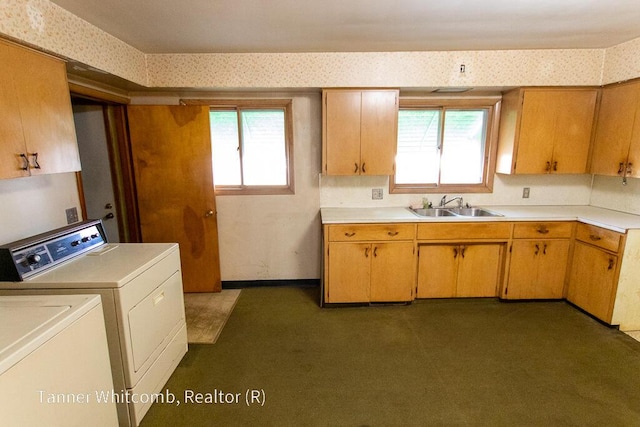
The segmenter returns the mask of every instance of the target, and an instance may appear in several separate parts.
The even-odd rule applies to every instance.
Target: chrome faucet
[[[447,200],[447,195],[445,195],[441,198],[439,206],[442,207],[446,206],[449,203],[457,200],[458,204],[458,208],[461,208],[463,204],[463,198],[460,196],[455,197],[449,200]]]

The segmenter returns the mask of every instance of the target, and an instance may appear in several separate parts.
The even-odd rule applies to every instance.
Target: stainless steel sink
[[[421,216],[437,217],[448,216],[457,216],[448,209],[438,208],[426,208],[424,209],[412,209],[412,211]]]
[[[468,207],[466,208],[450,208],[449,210],[455,214],[460,216],[479,217],[498,217],[503,215],[499,214],[483,208],[475,207]]]
[[[411,211],[420,216],[431,217],[499,217],[504,216],[486,209],[477,207],[455,208],[447,208],[435,207],[437,208],[414,209],[410,209]]]

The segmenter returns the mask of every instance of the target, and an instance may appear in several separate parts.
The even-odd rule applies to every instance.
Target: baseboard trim
[[[222,281],[222,289],[239,289],[257,287],[273,287],[284,286],[307,287],[315,287],[320,286],[320,279],[288,279],[286,280],[261,280],[239,281]]]

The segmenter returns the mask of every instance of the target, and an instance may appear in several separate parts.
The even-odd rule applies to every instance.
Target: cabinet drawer
[[[418,224],[418,240],[462,240],[485,239],[503,239],[508,240],[511,232],[511,223],[505,222],[500,222],[490,223],[485,222],[481,223],[440,223]]]
[[[584,224],[578,224],[576,234],[576,239],[613,252],[618,252],[622,240],[624,235],[620,233],[595,226]]]
[[[387,224],[365,225],[358,224],[356,225],[333,225],[329,227],[329,241],[365,241],[388,240],[392,241],[401,240],[413,240],[415,236],[415,224]]]
[[[516,223],[514,226],[514,230],[513,237],[517,239],[521,238],[525,239],[530,238],[570,238],[572,233],[573,222],[528,222],[524,223]]]

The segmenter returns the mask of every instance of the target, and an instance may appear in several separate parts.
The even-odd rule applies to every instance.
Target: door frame
[[[141,233],[138,212],[132,159],[127,127],[126,105],[130,103],[131,99],[69,82],[69,87],[72,100],[75,98],[89,100],[102,106],[110,168],[115,199],[115,209],[118,216],[120,242],[127,243],[141,243]],[[76,172],[76,179],[82,214],[82,219],[87,219],[87,211],[84,186],[83,187],[81,172]]]

